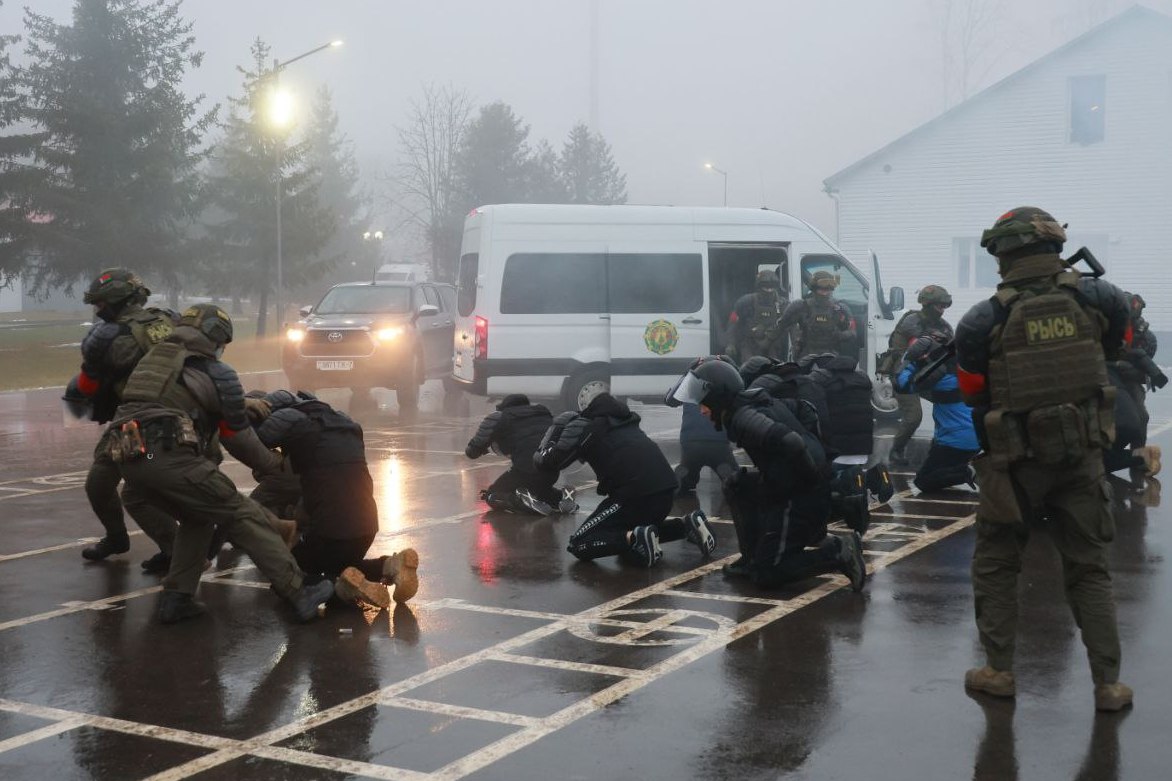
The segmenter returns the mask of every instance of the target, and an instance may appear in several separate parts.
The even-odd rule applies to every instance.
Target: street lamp
[[[727,179],[728,175],[727,172],[715,166],[711,163],[705,163],[704,165],[706,169],[713,171],[722,175],[723,179],[723,205],[727,208]]]
[[[371,254],[373,261],[372,280],[377,278],[378,265],[381,260],[381,244],[385,235],[382,230],[373,231],[368,230],[363,233],[363,238],[364,242],[376,242],[377,244],[373,249]]]
[[[268,76],[272,81],[270,103],[270,121],[278,130],[282,130],[293,121],[293,100],[291,94],[279,88],[279,74],[286,66],[327,49],[342,46],[344,41],[335,40],[283,61],[274,58],[273,67]],[[276,213],[276,267],[277,275],[275,297],[275,311],[278,329],[283,324],[283,253],[282,220],[284,136],[278,132],[276,143],[276,176],[275,191]]]

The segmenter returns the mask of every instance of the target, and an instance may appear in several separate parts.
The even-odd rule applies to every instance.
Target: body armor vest
[[[872,384],[870,378],[857,368],[857,360],[847,355],[834,359],[827,365],[811,372],[809,377],[825,391],[828,414],[822,423],[822,436],[828,447],[841,455],[869,455],[872,451],[874,418],[871,403]]]
[[[838,328],[836,307],[832,303],[824,306],[816,304],[812,301],[807,303],[808,309],[807,315],[802,324],[802,355],[829,353],[838,353],[840,349],[840,329]]]
[[[781,314],[782,302],[780,298],[776,298],[771,304],[766,305],[761,303],[759,296],[753,295],[753,317],[748,326],[750,338],[756,348],[762,349],[772,345],[777,339],[780,333],[778,322]]]
[[[156,345],[164,341],[174,331],[174,324],[170,316],[166,313],[154,308],[137,310],[129,315],[119,318],[118,322],[126,325],[130,328],[131,334],[144,354],[148,352]]]
[[[1001,288],[995,297],[1008,312],[1006,321],[994,335],[990,346],[989,383],[993,407],[1012,413],[1025,413],[1043,406],[1080,402],[1097,396],[1108,383],[1103,352],[1100,341],[1102,325],[1098,315],[1085,311],[1076,298],[1078,273],[1066,272],[1040,286]]]
[[[349,463],[365,463],[365,453],[361,425],[324,403],[316,400],[309,400],[298,404],[293,407],[315,422],[316,434],[295,438],[281,445],[282,450],[288,454],[297,473],[304,474],[314,469]]]
[[[153,349],[140,361],[127,382],[123,395],[123,401],[129,411],[151,418],[176,417],[190,420],[194,435],[198,437],[198,446],[205,452],[210,449],[218,430],[211,416],[201,406],[192,392],[180,382],[187,358],[197,354],[188,351],[181,343],[164,342]],[[127,410],[120,408],[120,416]],[[173,417],[164,413],[174,413]]]

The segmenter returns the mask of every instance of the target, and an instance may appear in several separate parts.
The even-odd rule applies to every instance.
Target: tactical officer
[[[1125,344],[1121,350],[1120,359],[1108,365],[1108,377],[1119,390],[1116,411],[1116,447],[1105,458],[1107,472],[1115,471],[1126,465],[1131,467],[1131,476],[1133,481],[1142,483],[1144,477],[1154,476],[1160,469],[1161,452],[1159,447],[1147,445],[1147,431],[1149,416],[1146,406],[1146,390],[1165,387],[1169,379],[1154,361],[1157,345],[1156,338],[1142,314],[1146,304],[1139,294],[1125,293],[1129,304],[1132,338],[1130,345]]]
[[[548,516],[554,512],[573,513],[578,509],[570,489],[555,489],[557,473],[536,468],[533,457],[546,431],[553,422],[552,415],[544,405],[534,404],[523,394],[509,394],[496,406],[496,410],[483,419],[476,433],[467,444],[465,454],[470,459],[480,458],[491,449],[510,458],[511,466],[481,493],[481,497],[491,508],[513,512],[525,512]]]
[[[1018,576],[1031,520],[1047,520],[1063,565],[1066,594],[1090,659],[1096,709],[1114,711],[1131,705],[1133,691],[1119,682],[1120,650],[1108,565],[1108,546],[1114,535],[1100,449],[1111,443],[1113,391],[1107,379],[1105,359],[1115,360],[1129,322],[1123,292],[1103,279],[1082,277],[1058,256],[1066,239],[1065,228],[1039,207],[1018,207],[1002,215],[982,236],[981,245],[996,257],[1002,281],[993,297],[971,308],[957,327],[958,382],[964,399],[973,409],[983,452],[974,460],[980,491],[972,572],[977,626],[988,664],[965,673],[966,688],[1008,698],[1015,695],[1013,668],[1018,610]]]
[[[558,472],[577,460],[588,462],[598,479],[597,492],[605,498],[570,537],[567,550],[582,561],[616,555],[631,563],[650,568],[662,558],[660,543],[686,539],[698,547],[702,555],[707,556],[715,549],[716,542],[704,514],[697,510],[683,518],[668,518],[677,484],[672,469],[660,449],[639,427],[640,416],[608,393],[601,393],[580,413],[568,412],[558,415],[544,436],[533,459],[539,468]]]
[[[291,602],[299,619],[306,622],[317,616],[317,606],[333,594],[333,584],[328,579],[311,586],[304,585],[302,571],[278,534],[270,528],[262,507],[238,493],[234,484],[205,453],[217,431],[225,448],[236,458],[262,475],[280,470],[281,458],[265,448],[251,427],[245,410],[244,391],[234,370],[220,360],[225,345],[231,341],[233,332],[230,316],[211,303],[188,307],[173,333],[140,361],[124,389],[123,400],[111,423],[111,453],[128,485],[179,520],[179,528],[159,608],[159,620],[168,624],[199,615],[205,610],[194,598],[213,531],[218,525],[232,544],[247,553],[279,595]]]
[[[307,527],[291,551],[302,571],[312,578],[336,579],[337,596],[346,600],[360,599],[383,608],[391,606],[387,585],[394,586],[394,601],[404,603],[418,591],[418,553],[412,548],[374,559],[364,559],[379,530],[378,510],[373,493],[373,483],[366,462],[362,427],[348,416],[304,391],[295,395],[286,389],[267,393],[265,400],[272,411],[255,429],[260,440],[269,449],[279,447],[299,479]]]
[[[82,369],[68,384],[64,399],[73,413],[103,424],[109,422],[119,404],[128,377],[143,355],[172,332],[176,320],[170,311],[143,307],[151,292],[136,275],[124,268],[112,268],[103,271],[94,279],[82,298],[85,303],[93,306],[97,320],[82,341]],[[97,561],[129,550],[130,544],[118,491],[121,475],[109,454],[110,437],[107,430],[98,441],[85,483],[86,496],[106,533],[97,543],[82,550],[82,557]],[[146,572],[166,572],[177,525],[170,516],[146,502],[130,487],[123,489],[123,499],[132,516],[159,548],[159,552],[141,564]]]
[[[790,358],[797,360],[808,355],[826,353],[843,353],[852,354],[857,352],[857,337],[855,321],[848,308],[832,296],[838,285],[838,279],[827,271],[819,270],[810,277],[811,294],[805,298],[791,303],[787,306],[779,324],[780,329],[787,334],[794,326],[798,328]]]
[[[934,432],[927,457],[916,473],[913,482],[921,492],[930,492],[965,484],[975,489],[974,474],[970,462],[979,449],[972,411],[962,400],[959,388],[955,355],[948,355],[943,333],[932,333],[918,337],[908,349],[905,356],[906,364],[894,381],[901,392],[920,391],[932,404]]]
[[[735,304],[729,318],[727,353],[741,362],[758,355],[778,360],[784,357],[788,346],[786,332],[779,327],[779,320],[788,303],[787,299],[781,294],[778,276],[775,272],[765,269],[758,272],[755,283],[755,291],[740,297]]]
[[[831,502],[828,466],[823,448],[816,434],[817,418],[813,406],[801,401],[773,399],[762,387],[745,390],[738,369],[716,356],[699,359],[668,393],[665,402],[676,407],[682,403],[698,403],[707,416],[750,456],[756,470],[743,469],[725,481],[725,497],[733,517],[741,555],[739,561],[725,566],[724,573],[731,577],[747,577],[760,586],[775,586],[838,570],[847,576],[854,591],[862,590],[866,576],[861,540],[856,531],[842,537],[826,534]]]
[[[952,298],[946,289],[939,285],[930,284],[923,287],[918,293],[917,300],[922,309],[908,311],[901,317],[889,339],[889,348],[879,360],[877,371],[894,379],[901,371],[904,365],[904,354],[915,341],[925,335],[939,336],[941,342],[951,341],[954,336],[952,326],[943,319],[943,312],[952,305]],[[900,425],[895,435],[889,458],[893,464],[907,464],[905,448],[922,421],[921,396],[917,393],[903,393],[896,390],[896,397],[900,412]]]

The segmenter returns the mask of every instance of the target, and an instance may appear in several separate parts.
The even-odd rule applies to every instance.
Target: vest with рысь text
[[[1004,323],[992,332],[988,378],[991,409],[985,420],[993,452],[1009,462],[1030,456],[1043,463],[1060,464],[1078,462],[1088,448],[1105,447],[1113,434],[1113,391],[1108,382],[1101,338],[1104,317],[1096,311],[1084,307],[1077,296],[1079,274],[1066,271],[1056,276],[999,288],[995,298],[1007,313]]]
[[[807,304],[807,315],[801,325],[802,355],[830,353],[839,353],[841,346],[841,331],[838,326],[839,313],[834,303],[820,304],[808,299]]]
[[[126,325],[130,330],[131,335],[143,356],[157,345],[163,342],[174,331],[174,323],[168,314],[156,309],[139,309],[121,316],[117,320],[118,324]],[[117,383],[116,391],[120,399],[127,380],[123,379]]]

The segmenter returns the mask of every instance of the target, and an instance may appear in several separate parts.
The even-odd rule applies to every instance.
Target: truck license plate
[[[348,371],[353,369],[354,361],[330,361],[320,360],[316,362],[317,370],[328,371]]]

